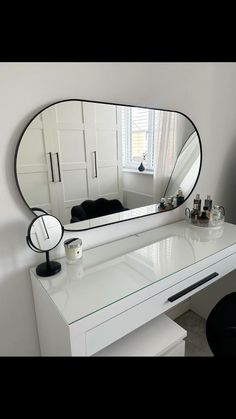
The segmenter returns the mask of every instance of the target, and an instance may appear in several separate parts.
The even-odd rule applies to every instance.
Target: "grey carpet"
[[[206,336],[205,329],[206,320],[190,310],[173,320],[177,323],[187,331],[187,337],[185,340],[186,344],[185,349],[185,356],[193,357],[196,356],[214,356],[208,344]]]

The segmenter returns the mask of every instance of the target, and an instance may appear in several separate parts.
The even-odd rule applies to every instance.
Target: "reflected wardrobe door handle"
[[[46,236],[46,239],[49,239],[49,236],[48,231],[45,224],[43,217],[41,217],[41,220],[43,224],[47,238]]]
[[[93,178],[97,178],[98,177],[97,170],[97,156],[96,151],[93,151],[92,153],[94,161],[94,174]]]
[[[60,168],[59,157],[58,152],[56,153],[57,159],[58,172],[59,178],[59,182],[61,182],[61,175]]]
[[[53,165],[52,160],[52,153],[51,152],[47,153],[49,154],[50,161],[51,173],[52,178],[51,181],[54,182],[55,182],[54,179]]]

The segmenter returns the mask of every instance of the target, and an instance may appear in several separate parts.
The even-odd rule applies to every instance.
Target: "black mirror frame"
[[[18,190],[22,198],[26,205],[32,213],[33,211],[28,204],[25,199],[21,191],[17,176],[17,160],[18,150],[23,136],[28,127],[35,118],[42,112],[48,108],[57,104],[64,102],[74,101],[83,102],[95,103],[108,105],[123,106],[140,108],[156,110],[168,112],[173,112],[179,114],[183,116],[189,120],[193,126],[198,136],[200,151],[200,162],[198,175],[194,184],[191,190],[187,196],[184,200],[178,207],[166,210],[164,213],[174,210],[184,204],[184,203],[189,197],[192,193],[195,188],[200,175],[201,170],[202,166],[202,145],[200,136],[198,131],[195,125],[191,119],[187,115],[182,112],[174,110],[170,110],[157,108],[151,108],[146,106],[119,104],[120,103],[105,102],[83,99],[71,98],[54,102],[44,107],[33,116],[28,123],[21,134],[17,144],[14,159],[14,174]],[[124,220],[115,221],[108,223],[91,227],[80,229],[67,229],[63,227],[64,231],[72,232],[75,231],[84,231],[91,230],[97,228],[124,222],[145,217],[152,216],[156,215],[163,212],[154,211],[156,212],[150,214],[140,215],[136,217],[132,217]],[[37,210],[45,211],[39,208],[38,208]]]
[[[26,241],[30,248],[36,252],[41,253],[45,253],[45,252],[53,250],[61,241],[65,230],[64,231],[64,226],[63,226],[58,218],[49,214],[45,213],[34,218],[29,225],[27,231]],[[51,248],[47,250],[41,250],[36,247],[35,246],[32,242],[30,235],[30,233],[32,226],[36,220],[46,215],[51,216],[57,220],[61,226],[62,232],[60,239],[56,245]],[[37,210],[42,210],[39,208],[37,208]]]

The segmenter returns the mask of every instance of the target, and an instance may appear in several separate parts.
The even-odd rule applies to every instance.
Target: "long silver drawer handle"
[[[168,301],[172,302],[178,299],[189,292],[205,283],[206,282],[210,280],[219,275],[219,273],[215,272],[213,273],[201,280],[190,286],[179,292],[168,298]]]

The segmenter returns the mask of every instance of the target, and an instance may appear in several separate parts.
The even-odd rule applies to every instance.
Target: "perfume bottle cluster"
[[[198,193],[193,201],[193,206],[192,210],[186,208],[185,212],[191,224],[199,226],[208,227],[217,227],[223,224],[224,220],[225,212],[224,207],[216,204],[213,205],[212,199],[210,195],[207,195],[206,199],[202,201],[200,195]]]
[[[177,207],[183,203],[185,199],[183,193],[181,189],[179,189],[174,196],[166,197],[161,198],[160,202],[158,205],[158,207],[159,211],[163,211],[173,209]]]

